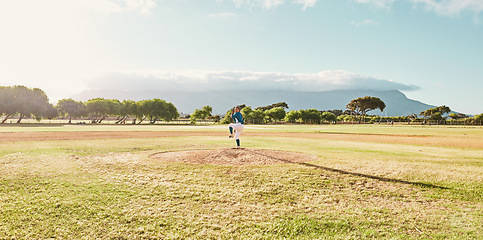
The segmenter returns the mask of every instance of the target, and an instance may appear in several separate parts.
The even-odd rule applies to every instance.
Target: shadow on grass
[[[451,189],[449,188],[427,183],[418,182],[414,182],[396,179],[382,177],[359,173],[355,172],[351,172],[339,169],[330,168],[313,164],[309,163],[299,163],[280,158],[277,158],[272,156],[257,152],[251,151],[253,153],[277,160],[285,162],[291,164],[297,164],[324,170],[329,171],[330,171],[342,174],[350,175],[367,178],[373,179],[381,181],[388,182],[401,183],[411,185],[422,187],[430,188],[443,189]]]

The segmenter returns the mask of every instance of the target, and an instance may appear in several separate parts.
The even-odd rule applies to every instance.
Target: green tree
[[[430,118],[431,120],[435,120],[438,121],[443,119],[442,114],[439,112],[435,112],[437,113],[433,113]]]
[[[56,107],[53,105],[49,103],[49,104],[44,111],[42,117],[48,119],[53,119],[58,117],[59,116],[59,112],[58,112]],[[40,120],[37,115],[36,118],[38,120]]]
[[[258,124],[266,122],[264,121],[266,116],[265,111],[259,109],[257,110],[253,110],[253,111],[249,116],[249,118],[252,122]]]
[[[314,123],[319,124],[322,119],[321,112],[315,109],[309,109],[307,110],[300,110],[300,119],[301,119],[303,123]]]
[[[120,113],[120,117],[116,124],[125,124],[127,119],[131,116],[136,116],[138,111],[138,106],[135,101],[131,100],[123,100],[121,103],[119,113]],[[136,117],[134,117],[132,124],[135,124],[136,122]]]
[[[353,122],[358,120],[358,117],[357,117],[353,115],[347,114],[343,114],[337,117],[337,121],[346,122]]]
[[[456,114],[458,113],[450,113],[449,116],[450,117],[455,120],[465,118],[469,117],[468,116],[464,114],[460,113]]]
[[[210,116],[211,116],[212,111],[212,107],[208,106],[204,106],[201,110],[199,109],[195,109],[195,111],[190,115],[190,119],[192,123],[195,123],[196,121],[196,119],[206,119]]]
[[[221,116],[219,115],[215,115],[213,116],[209,116],[208,119],[209,119],[215,122],[215,123],[219,123],[221,119]]]
[[[18,86],[13,90],[15,91],[16,101],[16,109],[18,114],[18,118],[17,123],[20,123],[23,118],[28,117],[30,116],[33,110],[34,106],[33,107],[34,99],[34,95],[29,88],[22,86]]]
[[[418,115],[413,113],[413,114],[406,116],[406,117],[408,120],[409,121],[413,122],[418,120]]]
[[[91,122],[94,123],[102,123],[103,120],[110,115],[111,116],[118,116],[120,115],[121,103],[119,100],[115,99],[93,98],[95,99],[91,99],[86,102],[86,106],[87,110],[91,117]]]
[[[481,125],[483,121],[483,112],[482,114],[476,115],[473,117],[473,122],[474,124],[478,124]]]
[[[170,103],[172,102],[167,102],[167,113],[164,119],[164,120],[168,121],[172,121],[173,120],[179,118],[179,113],[177,109],[174,104]]]
[[[279,103],[272,104],[267,106],[259,107],[258,107],[254,110],[262,110],[264,111],[279,107],[280,108],[287,109],[289,108],[287,104],[288,103],[283,102],[279,102]]]
[[[260,109],[256,110],[254,110],[249,106],[242,108],[240,112],[241,112],[244,119],[245,123],[251,123],[249,122],[256,124],[264,123],[266,115],[264,111]],[[231,111],[230,113],[230,119],[231,117]],[[231,121],[233,121],[232,118]]]
[[[430,120],[442,120],[444,114],[451,112],[451,109],[448,107],[444,105],[443,106],[435,107],[436,108],[431,108],[421,112],[421,113],[419,114],[424,116]]]
[[[157,99],[147,100],[143,100],[141,106],[141,111],[146,118],[148,118],[149,122],[152,124],[159,120],[164,116],[167,111],[167,105],[165,101],[160,99],[155,98]]]
[[[335,114],[331,112],[324,112],[321,114],[321,118],[323,122],[324,121],[331,123],[329,122],[333,122],[337,121],[337,117],[336,114]]]
[[[240,110],[241,114],[242,112],[242,116],[243,116],[245,121],[249,121],[251,118],[252,112],[253,114],[253,109],[249,106],[247,106]],[[230,118],[231,116],[231,111],[230,113]]]
[[[56,107],[61,115],[66,116],[64,115],[68,115],[69,119],[69,124],[71,124],[71,122],[72,118],[76,118],[81,117],[87,115],[87,111],[86,106],[82,101],[76,101],[70,98],[68,99],[63,99],[59,100]]]
[[[455,113],[450,113],[449,116],[450,117],[455,120],[459,118],[457,114]]]
[[[301,112],[298,110],[292,110],[287,113],[285,117],[285,121],[290,123],[294,123],[299,119],[301,118]]]
[[[147,100],[136,101],[136,109],[137,109],[135,114],[136,118],[140,121],[136,124],[140,124],[146,119],[145,112],[148,112],[145,109],[145,103]],[[135,123],[135,120],[132,122]]]
[[[160,120],[171,121],[180,116],[176,108],[173,104],[157,98],[150,100],[143,100],[139,102],[139,108],[140,112],[138,113],[138,117],[143,116],[143,119],[148,118],[151,124],[154,124],[155,122]],[[139,124],[143,121],[141,120]]]
[[[384,102],[380,99],[376,97],[374,97],[366,96],[366,97],[354,99],[345,107],[349,110],[352,111],[357,114],[361,118],[359,119],[364,119],[366,115],[366,113],[373,110],[378,109],[382,112],[384,110],[386,106]]]
[[[344,111],[336,109],[332,110],[326,110],[321,112],[327,112],[335,114],[336,116],[340,116],[340,115],[344,114]]]
[[[275,120],[275,121],[279,121],[285,118],[286,114],[284,108],[280,107],[276,107],[265,111],[266,115]]]
[[[50,103],[49,104],[49,99],[45,92],[42,90],[38,88],[32,88],[30,94],[31,94],[30,99],[30,104],[29,104],[31,107],[29,112],[27,115],[33,115],[36,120],[39,121],[43,118],[49,118],[51,119],[57,116],[58,116],[58,112],[57,112],[55,107]]]
[[[0,87],[0,114],[5,116],[4,117],[1,123],[5,123],[9,118],[17,113],[16,104],[17,106],[15,91],[13,87]]]
[[[191,123],[196,123],[196,119],[204,119],[204,115],[205,115],[203,111],[199,109],[195,109],[193,113],[191,114],[190,115],[190,119]]]
[[[5,123],[9,118],[18,113],[18,118],[17,123],[20,123],[22,119],[32,116],[32,115],[38,120],[42,119],[42,117],[50,117],[54,112],[53,107],[44,91],[38,88],[31,89],[24,86],[17,85],[12,87],[0,87],[0,113],[5,116],[1,123]]]

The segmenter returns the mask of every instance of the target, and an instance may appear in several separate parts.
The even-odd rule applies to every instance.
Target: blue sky
[[[477,0],[270,0],[20,0],[0,2],[0,27],[2,34],[0,41],[0,85],[20,84],[44,89],[53,101],[71,96],[83,90],[114,86],[130,89],[220,89],[235,90],[239,87],[258,89],[285,88],[301,91],[313,90],[317,91],[361,87],[379,89],[394,88],[402,91],[410,98],[434,105],[447,105],[453,110],[470,114],[483,113],[483,106],[480,95],[483,88],[483,0]]]

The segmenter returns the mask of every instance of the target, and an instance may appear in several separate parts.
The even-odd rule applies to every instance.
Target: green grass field
[[[358,125],[285,125],[269,126],[247,125],[242,136],[242,144],[244,148],[283,150],[317,155],[318,160],[303,164],[288,164],[249,166],[229,166],[192,164],[161,161],[148,157],[157,152],[199,149],[214,149],[232,147],[235,143],[225,137],[210,135],[184,137],[136,138],[73,140],[24,141],[18,142],[0,141],[0,239],[72,239],[347,239],[483,239],[483,148],[451,147],[428,145],[310,138],[303,135],[291,137],[272,136],[274,132],[314,133],[318,134],[341,133],[348,135],[385,135],[396,139],[400,136],[425,136],[461,139],[465,141],[483,141],[483,127],[469,127]],[[114,131],[173,131],[218,132],[226,131],[226,125],[200,126],[28,125],[0,126],[0,133],[33,132]],[[249,133],[267,133],[253,136]]]

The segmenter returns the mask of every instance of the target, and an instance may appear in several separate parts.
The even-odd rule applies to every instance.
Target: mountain
[[[279,102],[286,102],[291,110],[307,109],[330,110],[336,109],[345,110],[348,103],[352,100],[361,97],[370,96],[379,98],[386,103],[386,108],[382,113],[378,110],[371,111],[367,114],[375,115],[390,116],[406,116],[414,113],[418,114],[422,111],[435,107],[415,100],[409,99],[401,92],[397,90],[382,91],[378,90],[339,90],[319,92],[306,92],[284,91],[222,91],[188,92],[136,91],[87,90],[73,97],[75,99],[85,101],[92,98],[101,97],[109,99],[116,99],[123,100],[128,99],[137,101],[147,99],[159,98],[173,103],[181,113],[190,113],[207,105],[213,107],[213,114],[224,114],[232,107],[237,105],[244,104],[253,108],[264,106]]]

